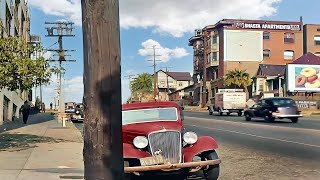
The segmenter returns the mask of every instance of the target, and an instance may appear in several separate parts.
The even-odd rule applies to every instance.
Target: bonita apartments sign
[[[251,29],[262,29],[279,30],[291,30],[300,31],[301,29],[299,24],[276,24],[258,23],[252,23],[236,22],[235,25],[236,28]]]

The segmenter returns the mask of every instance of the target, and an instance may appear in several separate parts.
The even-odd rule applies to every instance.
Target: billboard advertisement
[[[227,61],[237,61],[235,62],[244,61],[261,62],[263,59],[263,31],[255,31],[235,30],[224,30],[224,60]]]
[[[287,69],[287,78],[288,90],[291,92],[295,91],[308,92],[320,92],[320,65],[312,65],[292,64],[288,64]]]

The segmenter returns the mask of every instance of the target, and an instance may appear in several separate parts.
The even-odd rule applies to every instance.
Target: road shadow
[[[1,125],[0,126],[0,133],[1,133],[12,130],[27,126],[41,123],[50,121],[54,119],[54,115],[50,113],[38,113],[30,115],[28,119],[27,124],[23,124],[22,117],[13,121],[9,121],[3,123],[5,124]]]
[[[15,151],[19,151],[26,150],[32,148],[37,147],[37,143],[56,143],[65,142],[65,140],[61,139],[55,139],[53,138],[40,136],[27,134],[15,134],[3,133],[1,134],[0,135],[0,152],[3,151],[8,151],[12,152]]]

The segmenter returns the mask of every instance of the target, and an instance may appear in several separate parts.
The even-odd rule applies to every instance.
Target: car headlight
[[[136,148],[142,149],[148,146],[148,141],[146,137],[142,136],[138,136],[134,138],[133,143]]]
[[[77,114],[81,112],[77,111],[76,111]]]
[[[197,142],[198,138],[196,133],[192,132],[186,132],[183,136],[183,140],[188,144],[193,144]]]

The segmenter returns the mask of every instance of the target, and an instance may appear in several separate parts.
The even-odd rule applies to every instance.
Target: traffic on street
[[[206,112],[184,111],[184,126],[187,131],[195,132],[200,136],[210,136],[216,139],[219,147],[217,151],[221,160],[221,170],[219,179],[291,179],[292,176],[295,179],[317,179],[320,175],[320,118],[315,116],[313,117],[304,117],[297,123],[293,123],[289,120],[283,120],[270,123],[263,120],[259,120],[246,121],[244,116],[240,117],[236,114],[228,116],[221,116],[217,113],[210,115]],[[189,176],[188,179],[204,179],[201,174],[196,173]],[[74,123],[81,132],[83,127],[83,123]]]

